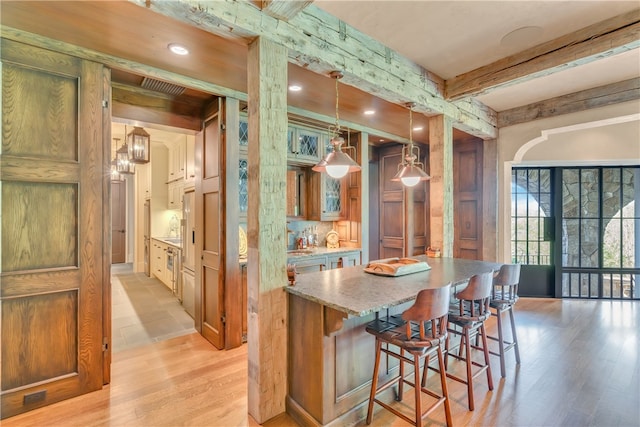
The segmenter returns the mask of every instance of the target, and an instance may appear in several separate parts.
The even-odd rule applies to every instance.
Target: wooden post
[[[286,293],[282,288],[287,285],[286,262],[286,227],[287,113],[287,49],[262,37],[258,38],[249,45],[248,58],[248,121],[249,125],[248,184],[249,197],[248,214],[248,388],[248,409],[251,416],[260,424],[285,411],[285,401],[287,389],[287,304]]]
[[[430,185],[430,246],[434,248],[440,248],[443,257],[453,257],[454,232],[453,227],[454,222],[453,201],[453,136],[451,119],[443,115],[429,117],[429,147],[430,155],[429,159],[431,180],[429,181]]]

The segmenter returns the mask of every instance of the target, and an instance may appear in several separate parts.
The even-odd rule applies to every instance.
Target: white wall
[[[510,262],[510,214],[511,168],[516,165],[545,166],[600,165],[640,165],[640,102],[634,101],[596,109],[539,120],[499,129],[498,144],[498,207],[498,259],[503,262]]]

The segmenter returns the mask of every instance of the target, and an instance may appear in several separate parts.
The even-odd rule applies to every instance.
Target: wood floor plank
[[[513,351],[507,354],[507,378],[501,379],[497,357],[491,357],[495,389],[488,392],[484,376],[475,383],[476,411],[467,411],[466,386],[449,381],[454,425],[461,426],[576,426],[638,427],[640,423],[640,301],[589,301],[521,298],[516,307],[516,318],[521,349],[522,365],[516,366]],[[2,427],[59,426],[125,426],[129,427],[198,426],[226,427],[259,425],[247,414],[247,345],[228,351],[218,351],[197,333],[115,353],[112,368],[112,383],[102,390],[3,420]],[[409,425],[386,411],[377,409],[372,426],[404,426]],[[296,426],[289,416],[281,415],[263,425],[267,427],[283,427]],[[444,415],[437,410],[426,419],[431,425],[444,426]],[[404,401],[393,404],[412,412],[410,391]],[[490,319],[487,330],[491,334],[495,329],[495,319]],[[456,362],[450,360],[452,369],[460,369]]]

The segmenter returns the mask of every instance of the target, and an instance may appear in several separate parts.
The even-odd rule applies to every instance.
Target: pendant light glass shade
[[[341,131],[339,123],[339,118],[338,107],[339,103],[338,92],[338,80],[344,75],[339,71],[334,71],[329,75],[336,80],[336,120],[335,125],[330,128],[332,135],[330,143],[332,150],[319,162],[311,169],[317,172],[325,172],[331,177],[337,179],[344,177],[347,173],[359,171],[362,168],[347,154],[343,150],[342,146],[345,142],[344,138],[340,135]],[[347,150],[353,150],[355,154],[355,148],[348,145],[344,149]]]
[[[136,126],[126,137],[126,142],[128,149],[129,160],[131,163],[142,164],[150,162],[150,134],[146,132],[143,128]]]
[[[410,110],[410,130],[409,144],[405,145],[402,150],[402,161],[398,166],[398,171],[391,181],[400,181],[404,186],[411,187],[416,186],[419,182],[429,180],[430,176],[425,172],[425,168],[423,163],[419,161],[420,157],[420,150],[418,146],[413,144],[412,135],[413,128],[412,119],[412,109],[414,105],[413,103],[406,104]]]

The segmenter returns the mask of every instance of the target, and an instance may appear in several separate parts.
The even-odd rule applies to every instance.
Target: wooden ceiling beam
[[[290,0],[261,0],[261,7],[264,12],[271,16],[281,20],[288,21],[300,13],[304,9],[314,1],[312,0],[298,0],[294,1]]]
[[[640,99],[640,78],[635,78],[598,87],[538,102],[504,111],[498,113],[498,124],[499,128],[510,126],[517,124],[564,114],[572,113],[605,106]]]
[[[640,8],[635,10],[589,26],[577,31],[471,71],[446,81],[446,99],[453,101],[467,97],[490,93],[494,90],[548,75],[640,47]]]
[[[415,102],[415,111],[429,116],[442,114],[451,118],[456,128],[484,139],[497,137],[497,116],[495,112],[474,99],[451,102],[444,99],[444,80],[402,56],[382,44],[313,5],[309,5],[287,22],[275,18],[261,11],[250,2],[224,0],[213,2],[201,0],[186,0],[148,3],[144,0],[128,0],[133,3],[163,15],[189,24],[223,37],[246,41],[258,36],[265,37],[287,47],[289,61],[314,72],[325,75],[334,70],[343,70],[344,76],[340,81],[392,103],[403,105],[409,102]]]

